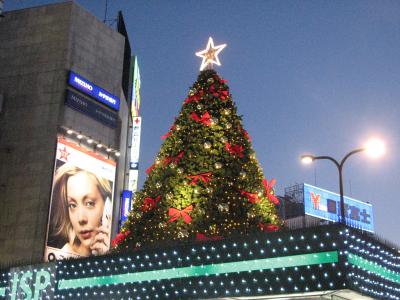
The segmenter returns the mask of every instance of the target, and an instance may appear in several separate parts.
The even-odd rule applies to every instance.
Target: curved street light
[[[309,154],[301,156],[301,161],[306,164],[311,163],[316,160],[329,160],[333,162],[336,166],[338,170],[339,174],[339,179],[340,201],[340,223],[346,224],[345,216],[344,203],[343,180],[342,173],[344,164],[349,157],[357,153],[361,152],[366,151],[369,156],[374,157],[380,157],[385,152],[385,148],[383,142],[377,139],[371,139],[363,148],[359,148],[351,151],[344,156],[339,163],[335,158],[328,156],[316,156]]]

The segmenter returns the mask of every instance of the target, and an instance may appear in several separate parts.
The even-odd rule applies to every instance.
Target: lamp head
[[[368,155],[373,158],[377,158],[381,156],[385,153],[385,146],[382,140],[376,139],[378,138],[372,138],[374,139],[370,139],[366,144],[364,148],[367,154]]]
[[[313,162],[314,158],[314,156],[312,155],[303,155],[299,158],[301,158],[301,162],[304,164],[309,164]]]

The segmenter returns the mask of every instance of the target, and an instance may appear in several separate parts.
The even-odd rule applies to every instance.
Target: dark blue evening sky
[[[400,1],[250,1],[142,0],[109,0],[108,19],[115,18],[119,9],[123,11],[133,52],[139,57],[142,83],[141,93],[143,122],[140,159],[142,184],[145,177],[144,170],[152,164],[162,142],[160,137],[167,132],[178,113],[192,83],[196,80],[201,60],[193,54],[205,48],[208,37],[212,36],[216,44],[228,43],[220,56],[222,66],[215,69],[227,80],[245,127],[253,138],[253,146],[267,179],[277,178],[276,194],[283,195],[285,187],[298,183],[306,182],[338,193],[338,175],[335,166],[327,161],[318,161],[309,167],[299,163],[299,156],[305,152],[333,156],[339,159],[352,149],[360,147],[372,135],[386,140],[387,154],[379,160],[372,160],[363,154],[351,157],[344,167],[345,195],[372,203],[374,207],[375,227],[377,233],[400,245],[400,191],[400,124]],[[79,4],[98,17],[104,19],[105,1],[78,0]],[[5,0],[5,10],[17,9],[51,3],[57,1],[43,1]]]

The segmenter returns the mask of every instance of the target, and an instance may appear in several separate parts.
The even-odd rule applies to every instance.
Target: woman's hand
[[[109,229],[105,226],[101,226],[97,229],[97,233],[94,238],[90,247],[92,255],[103,255],[107,253],[109,251],[110,247]]]
[[[102,221],[103,225],[97,228],[97,233],[94,238],[92,242],[90,247],[92,255],[103,255],[107,253],[109,251],[110,247],[110,237],[109,237],[111,222],[110,217],[105,215]]]

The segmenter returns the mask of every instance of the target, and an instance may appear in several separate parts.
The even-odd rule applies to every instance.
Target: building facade
[[[55,4],[7,12],[0,20],[0,234],[0,266],[20,262],[38,263],[48,259],[45,254],[47,250],[55,214],[57,196],[53,186],[56,172],[64,165],[69,165],[105,178],[97,179],[97,183],[106,180],[109,194],[102,205],[103,213],[99,226],[107,221],[109,240],[118,227],[120,196],[128,181],[127,177],[129,162],[126,153],[128,149],[131,119],[129,78],[130,62],[130,48],[127,36],[106,25],[74,2]],[[117,22],[124,24],[121,13]]]

